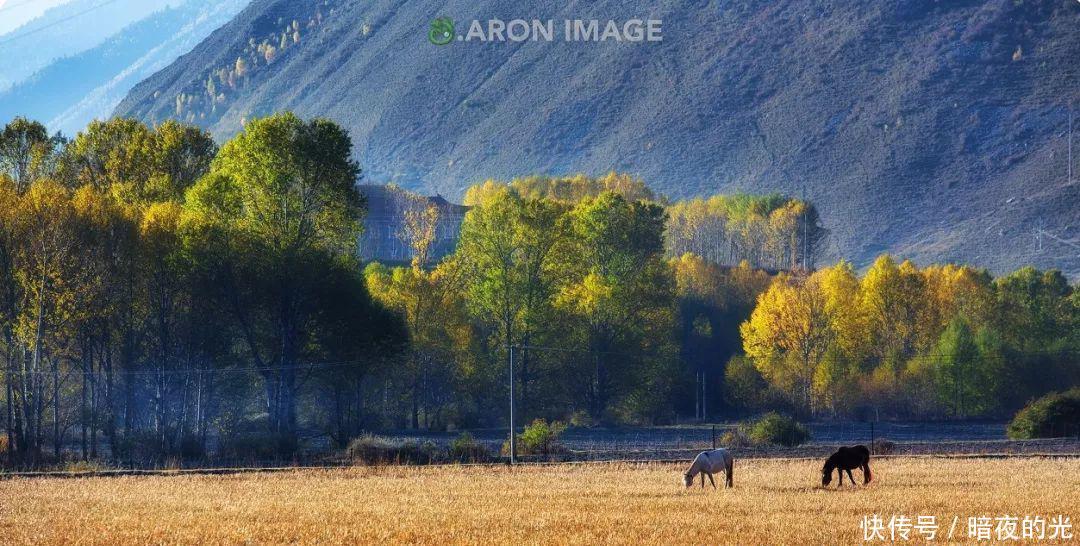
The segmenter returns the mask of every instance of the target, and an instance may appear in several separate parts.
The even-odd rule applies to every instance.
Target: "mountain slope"
[[[732,191],[804,193],[820,207],[824,223],[832,230],[831,253],[863,263],[886,249],[922,261],[963,259],[1002,271],[1024,264],[1062,268],[1075,279],[1080,273],[1080,188],[1066,179],[1066,133],[1070,100],[1080,106],[1080,5],[1074,1],[856,1],[666,2],[655,8],[643,2],[377,1],[330,0],[321,2],[257,0],[231,22],[172,65],[136,87],[115,111],[154,122],[173,116],[207,126],[221,139],[235,133],[247,118],[284,109],[336,119],[349,129],[369,180],[394,181],[409,188],[455,196],[478,179],[536,173],[631,171],[671,198]],[[426,35],[430,20],[449,15],[462,27],[469,19],[663,19],[662,43],[556,42],[429,44]]]
[[[189,0],[175,8],[166,8],[122,29],[103,43],[87,51],[55,61],[26,80],[0,94],[0,121],[20,115],[46,121],[48,127],[70,135],[81,129],[92,119],[108,117],[132,86],[155,73],[195,46],[214,30],[227,22],[247,4],[249,0]]]

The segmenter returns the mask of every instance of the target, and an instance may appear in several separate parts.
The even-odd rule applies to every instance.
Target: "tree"
[[[387,269],[379,264],[371,264],[364,270],[368,288],[376,300],[402,318],[408,330],[410,346],[403,360],[401,370],[409,397],[411,423],[413,428],[420,428],[422,411],[428,428],[438,419],[440,411],[453,399],[451,389],[461,386],[458,382],[469,372],[461,365],[468,362],[468,350],[474,350],[473,333],[463,298],[461,269],[453,261],[446,261],[431,271],[416,267]]]
[[[719,266],[693,254],[686,254],[669,262],[677,288],[680,324],[678,328],[682,359],[696,376],[694,400],[697,414],[704,418],[706,412],[722,408],[725,399],[712,394],[718,391],[718,379],[725,376],[725,365],[742,347],[738,326],[752,311],[759,295],[769,286],[771,279],[767,273],[752,269],[746,261],[736,267],[730,268]]]
[[[877,365],[884,364],[896,366],[914,354],[918,348],[918,323],[921,305],[925,298],[924,281],[913,264],[907,261],[897,265],[889,255],[882,255],[876,260],[863,277],[860,288],[860,312],[865,314],[871,336],[871,345]]]
[[[6,125],[0,135],[0,173],[6,174],[14,183],[16,193],[23,193],[34,180],[50,174],[56,150],[62,143],[60,137],[49,137],[46,129],[41,123],[21,117],[17,117]]]
[[[16,238],[14,227],[14,217],[19,200],[14,181],[6,175],[0,175],[0,342],[3,346],[4,369],[6,429],[8,441],[8,458],[13,459],[15,449],[23,444],[21,436],[23,429],[15,399],[16,381],[18,374],[17,346],[14,337],[14,327],[20,301],[19,287],[15,281],[14,255],[22,241]]]
[[[992,305],[991,327],[1001,335],[1006,357],[1011,364],[1006,372],[1006,381],[1011,387],[1002,393],[1011,409],[1019,408],[1032,398],[1080,381],[1080,364],[1075,355],[1080,349],[1080,309],[1077,305],[1077,289],[1069,285],[1061,272],[1054,270],[1040,271],[1030,267],[1025,267],[994,281],[996,301]]]
[[[352,262],[363,204],[355,184],[361,170],[350,157],[352,143],[344,130],[326,119],[304,122],[290,112],[248,122],[244,131],[225,144],[213,162],[209,173],[188,192],[189,227],[197,246],[208,246],[198,258],[204,268],[224,277],[222,297],[243,334],[248,352],[264,380],[270,429],[289,438],[295,433],[297,372],[306,350],[318,335],[317,320],[323,301],[316,297],[325,272],[336,263]],[[223,269],[212,261],[224,259]],[[367,293],[355,296],[363,301]]]
[[[59,367],[62,356],[57,335],[69,319],[76,299],[71,287],[75,276],[74,213],[68,191],[56,181],[44,179],[32,183],[17,205],[13,219],[14,238],[20,242],[12,259],[15,282],[22,286],[18,313],[15,318],[14,335],[27,349],[20,368],[20,387],[18,395],[21,400],[24,431],[20,434],[27,449],[37,450],[42,445],[44,434],[44,413],[46,409],[46,373],[50,374],[53,409],[53,448],[59,454]]]
[[[734,407],[745,410],[755,410],[761,408],[767,403],[769,386],[755,366],[752,360],[744,355],[736,355],[730,359],[725,368],[724,375],[725,396],[729,404]]]
[[[828,231],[820,225],[817,210],[809,203],[775,194],[760,196],[738,194],[714,196],[673,203],[668,207],[669,219],[666,233],[668,254],[676,257],[686,252],[692,252],[718,264],[735,264],[745,260],[757,267],[792,270],[804,268],[813,269]]]
[[[792,403],[802,411],[814,412],[813,382],[818,368],[832,343],[835,336],[830,326],[826,309],[826,299],[821,289],[822,273],[817,273],[809,277],[779,276],[762,296],[750,317],[740,328],[746,353],[768,381],[789,394]]]
[[[953,416],[962,418],[984,414],[996,408],[1002,365],[1002,357],[998,337],[984,327],[976,333],[972,331],[966,320],[958,317],[952,320],[942,335],[936,349],[939,395],[949,408]]]
[[[420,210],[412,209],[405,211],[405,221],[403,237],[412,250],[413,258],[413,267],[420,269],[427,267],[430,257],[430,253],[436,237],[439,219],[439,209],[434,205],[430,205]]]
[[[531,385],[534,379],[533,364],[538,360],[529,347],[552,333],[552,298],[565,272],[560,265],[565,256],[559,250],[565,243],[565,230],[562,220],[566,207],[546,199],[523,199],[511,188],[490,183],[469,191],[476,204],[465,216],[458,253],[466,275],[465,287],[469,305],[475,316],[495,325],[497,333],[493,345],[501,351],[512,345],[525,345],[514,364],[521,369],[515,378],[521,384],[519,402],[522,413],[528,413],[531,402]],[[508,351],[499,353],[509,358]]]
[[[583,394],[593,419],[605,419],[613,406],[620,405],[630,414],[651,419],[659,417],[673,383],[671,365],[676,363],[672,336],[675,317],[675,286],[669,269],[663,261],[663,228],[666,217],[660,206],[643,202],[629,202],[619,194],[606,192],[593,199],[582,200],[569,214],[569,232],[572,242],[567,265],[570,275],[556,300],[556,306],[567,313],[568,322],[581,334],[575,336],[589,357],[579,369],[579,381],[587,386]]]

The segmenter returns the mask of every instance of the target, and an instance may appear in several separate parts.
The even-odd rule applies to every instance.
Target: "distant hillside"
[[[20,82],[56,59],[75,55],[98,45],[125,27],[169,6],[179,5],[183,0],[72,0],[46,10],[43,14],[0,36],[0,58],[3,62],[3,68],[0,72],[0,90],[4,90]]]
[[[7,120],[19,114],[46,122],[51,129],[73,134],[93,118],[107,118],[132,86],[172,62],[181,54],[190,50],[212,31],[225,23],[246,4],[248,0],[232,0],[225,2],[210,0],[189,0],[176,8],[166,8],[122,29],[103,43],[82,53],[56,60],[26,80],[5,91],[0,92],[0,120]]]
[[[804,193],[817,204],[832,235],[831,252],[865,265],[874,254],[888,250],[920,261],[967,260],[1001,271],[1025,264],[1061,268],[1074,278],[1080,277],[1080,185],[1066,181],[1067,105],[1080,103],[1080,4],[1074,0],[954,0],[666,2],[655,8],[646,2],[374,1],[329,0],[320,2],[258,0],[188,54],[133,89],[116,112],[154,122],[173,117],[197,122],[224,139],[237,131],[245,119],[283,109],[334,118],[349,128],[369,180],[396,182],[404,187],[452,196],[481,179],[533,173],[605,172],[614,169],[639,174],[659,191],[673,197],[735,191]],[[431,19],[451,16],[461,28],[473,18],[601,19],[662,18],[664,42],[656,44],[535,42],[430,44],[425,36]]]
[[[94,118],[106,118],[134,85],[163,68],[191,49],[214,30],[227,22],[247,4],[248,0],[189,0],[175,8],[167,8],[121,30],[96,47],[73,56],[56,60],[20,84],[0,93],[0,121],[19,115],[45,121],[48,127],[72,135]]]
[[[4,34],[43,14],[46,10],[69,0],[0,0],[0,35]]]

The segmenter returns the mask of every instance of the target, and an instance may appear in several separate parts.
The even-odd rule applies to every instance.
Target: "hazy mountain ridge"
[[[845,2],[669,2],[657,7],[627,2],[391,2],[258,0],[174,64],[135,87],[116,111],[152,122],[176,116],[209,127],[221,139],[236,133],[245,118],[284,109],[334,118],[349,128],[369,181],[395,181],[407,187],[452,196],[483,178],[537,173],[602,172],[615,168],[640,174],[657,190],[675,198],[736,190],[804,193],[818,205],[833,236],[829,250],[864,265],[875,253],[889,250],[921,261],[970,261],[1001,272],[1028,263],[1080,273],[1080,187],[1066,180],[1068,103],[1080,104],[1080,7],[1075,1]],[[462,28],[472,18],[602,19],[662,18],[664,41],[658,44],[596,43],[453,43],[439,48],[426,41],[427,24],[436,16],[449,16]],[[288,45],[263,62],[267,45]],[[245,59],[245,76],[235,78],[237,57]],[[224,83],[211,100],[207,80]],[[294,19],[302,32],[295,42],[289,32]]]
[[[22,81],[55,60],[75,55],[98,45],[127,26],[167,7],[179,5],[182,0],[72,0],[46,10],[43,14],[0,36],[0,58],[5,64],[0,72],[0,90],[4,90]]]
[[[99,45],[81,53],[56,60],[26,80],[0,93],[0,121],[20,115],[45,121],[50,128],[70,135],[81,129],[93,118],[107,118],[132,86],[163,68],[196,45],[212,31],[229,21],[249,0],[188,0],[176,7],[168,7],[122,29]]]

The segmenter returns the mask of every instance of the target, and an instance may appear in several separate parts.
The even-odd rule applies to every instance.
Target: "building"
[[[413,253],[405,234],[405,215],[409,210],[421,211],[433,205],[438,209],[438,217],[430,259],[437,260],[454,251],[460,234],[461,225],[468,207],[452,203],[441,196],[425,196],[405,190],[395,185],[364,184],[358,187],[366,199],[367,209],[363,222],[364,229],[359,242],[359,255],[363,261],[379,261],[385,263],[399,263],[412,261]]]

